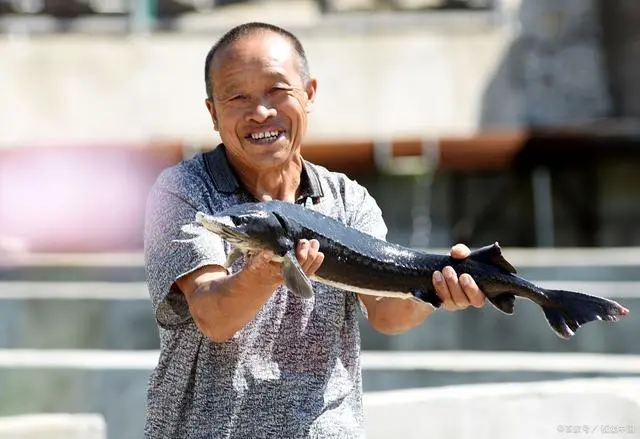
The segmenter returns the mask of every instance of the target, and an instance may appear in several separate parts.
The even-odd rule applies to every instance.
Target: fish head
[[[207,215],[200,212],[197,214],[196,221],[231,244],[244,252],[252,252],[264,250],[274,251],[280,254],[284,250],[280,244],[285,233],[283,225],[279,219],[274,213],[261,209],[257,209],[224,212],[217,216]]]

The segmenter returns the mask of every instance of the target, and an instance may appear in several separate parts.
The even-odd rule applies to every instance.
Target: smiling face
[[[312,79],[304,81],[301,74],[299,56],[287,39],[270,31],[260,31],[243,37],[216,53],[210,72],[213,101],[207,99],[207,107],[214,123],[214,127],[218,131],[232,161],[240,161],[242,165],[257,169],[281,166],[298,153],[307,128],[307,117],[315,97],[316,81]]]

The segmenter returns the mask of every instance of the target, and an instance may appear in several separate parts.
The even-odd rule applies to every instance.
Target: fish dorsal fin
[[[496,241],[494,244],[477,249],[470,254],[469,259],[472,259],[476,261],[497,266],[510,273],[516,273],[516,269],[503,257],[499,244]]]

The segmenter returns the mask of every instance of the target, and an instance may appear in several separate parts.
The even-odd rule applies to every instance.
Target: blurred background
[[[640,395],[639,324],[632,313],[640,300],[640,172],[640,1],[631,0],[0,0],[0,437],[16,437],[2,431],[2,417],[49,413],[93,413],[94,431],[107,429],[109,439],[141,438],[148,376],[156,361],[159,340],[146,289],[141,251],[145,195],[161,170],[219,144],[205,108],[203,69],[206,52],[228,28],[246,21],[263,21],[287,27],[301,39],[320,87],[302,154],[311,161],[347,174],[366,186],[377,200],[389,225],[389,241],[442,253],[458,241],[475,248],[498,241],[521,275],[544,286],[582,291],[620,301],[632,311],[630,317],[618,323],[590,323],[570,341],[559,340],[548,327],[540,310],[530,302],[518,301],[516,316],[506,316],[491,307],[450,314],[437,312],[425,325],[399,337],[381,336],[362,321],[364,389],[367,394],[393,390],[502,383],[511,388],[542,381],[624,379],[624,387]],[[595,426],[596,413],[612,415],[602,423],[637,427],[624,437],[640,436],[640,406],[581,395],[579,400],[589,408],[568,410],[534,398],[527,417],[546,419],[543,430],[488,427],[492,437],[554,437],[565,432],[556,426]],[[371,402],[370,437],[412,437],[416,429],[403,431],[387,406],[379,414]],[[479,420],[470,417],[441,437],[478,437]],[[42,437],[53,438],[52,426]]]

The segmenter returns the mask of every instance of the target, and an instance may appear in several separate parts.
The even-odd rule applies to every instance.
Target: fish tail
[[[549,298],[550,304],[541,306],[549,324],[556,334],[561,338],[568,339],[572,337],[577,329],[584,324],[594,320],[615,321],[629,313],[628,309],[614,301],[581,293],[561,290],[544,290],[545,295]]]

